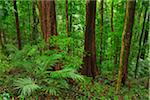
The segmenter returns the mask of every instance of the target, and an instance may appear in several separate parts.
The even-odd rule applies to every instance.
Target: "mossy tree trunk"
[[[103,56],[103,45],[102,47],[103,43],[102,44],[103,41],[103,12],[104,12],[103,8],[104,0],[101,0],[100,5],[100,66],[102,64]]]
[[[114,58],[114,64],[113,75],[114,78],[115,74],[115,73],[118,61],[118,47],[119,49],[118,44],[118,39],[119,41],[118,36],[114,35],[114,38],[113,36],[115,47],[113,56]],[[111,14],[110,21],[111,31],[113,34],[114,30],[113,20],[114,14],[114,10],[113,12],[114,6],[113,8],[114,4],[114,0],[112,0],[111,5]]]
[[[142,43],[143,48],[142,49],[140,58],[144,60],[145,58],[146,52],[148,45],[147,47],[148,43],[148,39],[149,29],[149,14],[146,22],[146,25],[144,34],[143,45]]]
[[[32,6],[32,21],[33,19],[32,23],[32,27],[31,40],[30,38],[31,44],[35,44],[38,37],[38,26],[39,20],[37,16],[36,9],[37,2],[35,1],[33,1]]]
[[[139,64],[139,60],[141,53],[141,48],[142,40],[145,28],[145,24],[147,13],[148,7],[146,7],[144,14],[144,18],[143,22],[142,29],[139,41],[139,45],[137,57],[136,61],[135,74],[135,78],[136,78]]]
[[[117,82],[116,89],[116,93],[120,93],[119,92],[121,86],[121,83],[125,83],[125,82],[127,78],[127,74],[128,62],[130,50],[130,47],[132,35],[132,30],[134,22],[134,18],[135,8],[136,0],[127,0],[126,9],[125,20],[124,24],[124,28],[122,36],[122,45],[121,49],[120,58],[119,69]]]
[[[89,76],[96,77],[94,76],[98,75],[98,69],[96,65],[96,51],[95,36],[95,25],[96,9],[96,0],[87,0],[86,5],[86,23],[85,38],[84,49],[86,54],[85,55],[83,59],[84,63],[82,70],[82,74]]]

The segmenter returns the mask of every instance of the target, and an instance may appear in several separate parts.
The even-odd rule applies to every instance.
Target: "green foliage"
[[[50,74],[52,78],[69,78],[79,81],[83,81],[84,80],[82,76],[75,73],[78,73],[72,68],[66,68],[58,71],[52,72],[50,73],[52,74]]]
[[[30,78],[26,78],[22,79],[24,78],[19,78],[18,80],[14,81],[14,86],[16,86],[16,89],[19,89],[19,94],[20,92],[21,96],[30,96],[31,94],[32,93],[37,90],[41,88]]]
[[[6,49],[9,55],[9,62],[11,66],[6,70],[7,67],[1,67],[5,69],[4,70],[3,76],[8,73],[10,73],[11,74],[7,75],[7,79],[4,81],[8,83],[13,82],[12,88],[8,89],[8,93],[10,91],[17,90],[20,96],[27,97],[32,96],[30,95],[35,95],[35,93],[40,94],[48,93],[48,94],[56,96],[61,95],[61,89],[67,90],[69,86],[67,79],[72,79],[77,82],[85,81],[84,80],[84,79],[81,75],[80,76],[76,70],[79,68],[82,61],[81,62],[79,58],[76,62],[74,62],[69,58],[74,58],[73,56],[67,55],[67,51],[63,50],[65,51],[60,52],[57,50],[44,50],[46,46],[40,47],[41,42],[37,45],[25,45],[22,50],[17,50],[17,48],[12,45],[8,45],[6,46],[7,48]],[[53,71],[53,66],[55,66],[57,62],[62,62],[62,70],[57,71]],[[6,57],[2,57],[1,61],[6,61],[4,58]],[[2,86],[7,85],[2,81],[2,82]],[[0,79],[4,80],[5,76]],[[15,93],[13,91],[12,95]],[[47,44],[42,44],[45,45]]]
[[[128,84],[122,87],[121,94],[117,95],[114,93],[115,89],[115,83],[117,79],[117,72],[119,63],[119,59],[121,44],[122,34],[124,25],[124,21],[126,1],[124,0],[113,0],[114,4],[113,12],[114,16],[113,18],[114,32],[112,32],[110,26],[111,8],[112,0],[104,0],[104,22],[102,48],[103,46],[103,61],[101,65],[99,63],[100,49],[100,15],[99,11],[100,5],[100,0],[97,0],[96,13],[96,47],[97,65],[101,71],[100,74],[102,74],[95,79],[96,80],[82,76],[79,72],[83,63],[82,59],[84,55],[84,41],[86,6],[86,0],[68,0],[69,33],[70,35],[68,38],[66,31],[65,4],[65,0],[56,0],[56,10],[57,28],[58,36],[53,36],[49,39],[49,43],[45,43],[43,39],[42,34],[38,16],[36,17],[37,23],[33,23],[32,0],[28,1],[17,0],[17,4],[18,10],[21,35],[22,50],[18,50],[16,47],[17,42],[16,31],[13,2],[8,0],[0,0],[0,33],[4,31],[4,36],[2,36],[2,41],[4,45],[3,51],[0,43],[0,100],[8,100],[12,97],[17,97],[18,95],[22,99],[36,96],[47,95],[56,96],[60,99],[70,100],[74,99],[85,100],[89,99],[94,100],[112,100],[110,99],[118,100],[122,97],[126,100],[137,99],[148,100],[148,90],[145,86],[149,73],[150,60],[149,41],[145,46],[141,46],[142,50],[146,50],[146,59],[139,59],[139,66],[138,70],[137,79],[134,79],[134,72],[136,63],[136,59],[139,46],[139,37],[141,33],[142,29],[144,10],[148,3],[142,0],[138,0],[136,3],[136,11],[134,21],[134,25],[132,39],[131,43],[130,56],[128,67],[128,81],[132,83],[130,91]],[[114,68],[114,58],[116,51],[116,47],[118,50],[117,57],[118,57],[116,66]],[[53,69],[57,64],[61,64],[61,70],[55,71]],[[36,32],[33,33],[33,29],[31,28],[35,25],[37,27]],[[39,15],[38,6],[36,2],[36,14]],[[31,35],[35,36],[36,40],[32,40],[33,37]],[[148,28],[148,23],[147,23],[145,28]],[[72,24],[70,23],[72,17]],[[48,47],[52,48],[50,51]]]

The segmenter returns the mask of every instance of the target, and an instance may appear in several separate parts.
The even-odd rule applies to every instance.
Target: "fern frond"
[[[75,72],[77,71],[71,68],[66,68],[58,71],[51,72],[51,77],[54,78],[70,78],[77,81],[84,81],[84,78],[80,75]]]
[[[15,81],[14,85],[16,86],[16,89],[19,89],[19,93],[20,92],[22,96],[29,96],[30,95],[35,91],[41,88],[36,84],[35,83],[31,78],[19,78],[19,79]]]
[[[44,88],[45,92],[51,95],[56,96],[57,96],[59,92],[59,88],[52,86],[48,86]]]

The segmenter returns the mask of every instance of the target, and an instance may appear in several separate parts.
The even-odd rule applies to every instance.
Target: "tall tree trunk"
[[[84,58],[83,59],[84,63],[82,71],[82,74],[89,76],[92,76],[94,78],[97,74],[98,76],[98,69],[96,65],[96,51],[95,36],[95,24],[96,8],[96,0],[87,0],[86,3],[86,25],[85,38],[84,49],[86,53]]]
[[[147,19],[145,31],[143,42],[143,50],[142,50],[140,58],[144,60],[145,59],[146,49],[147,49],[146,46],[148,44],[148,40],[149,28],[149,14]]]
[[[102,64],[103,56],[103,45],[102,47],[103,43],[102,44],[103,41],[103,11],[104,13],[103,8],[104,1],[102,0],[101,0],[100,5],[100,66]]]
[[[118,54],[118,50],[117,41],[118,39],[115,35],[114,37],[114,42],[116,45],[114,52],[114,56],[113,54],[114,58],[114,65],[113,74],[113,78],[115,75],[115,70],[117,63]],[[113,8],[114,4],[113,6],[114,2],[113,0],[112,0],[111,7],[111,16],[110,20],[111,32],[114,32],[113,17]],[[111,42],[111,44],[112,44],[112,43]]]
[[[29,10],[28,15],[28,19],[29,23],[28,21],[29,25],[29,29],[28,27],[30,36],[31,36],[31,22],[30,9],[30,4],[31,2],[29,0],[28,4],[29,2],[28,7],[28,12]],[[29,41],[30,43],[30,39],[27,35],[27,43]]]
[[[56,19],[55,4],[55,0],[51,0],[49,1],[41,0],[43,1],[39,1],[39,9],[41,14],[40,15],[41,22],[41,26],[43,34],[43,36],[46,42],[48,42],[48,39],[50,36],[57,35],[56,23]]]
[[[122,83],[126,83],[125,82],[127,78],[127,72],[128,62],[130,50],[130,47],[132,35],[132,30],[134,22],[134,18],[135,8],[136,0],[127,0],[126,9],[126,13],[125,17],[124,28],[122,36],[122,44],[120,56],[120,60],[119,69],[117,83],[116,89],[116,93],[118,93],[120,89],[121,85],[121,81]]]
[[[32,15],[33,19],[32,26],[31,41],[32,44],[35,44],[38,36],[38,28],[37,28],[39,21],[38,23],[38,19],[36,11],[36,1],[33,1],[32,6]]]
[[[16,0],[13,1],[14,5],[14,8],[15,12],[14,10],[16,22],[16,29],[17,35],[18,45],[18,49],[21,50],[21,36],[20,32],[19,23],[18,12],[16,2]]]
[[[66,31],[68,37],[69,35],[69,27],[68,14],[68,0],[66,0],[66,10],[65,8],[66,12]]]
[[[114,32],[113,19],[113,5],[114,1],[112,0],[111,9],[111,24],[110,22],[111,26],[111,31]]]
[[[41,26],[44,37],[46,43],[48,43],[48,39],[52,36],[57,35],[57,31],[56,20],[55,3],[55,0],[51,0],[49,1],[41,0],[43,1],[39,1],[39,7],[40,7],[39,9],[41,14],[40,15],[41,19],[40,17],[41,21]],[[54,70],[59,70],[60,68],[59,64],[56,64],[56,66],[54,66]],[[48,49],[57,49],[57,46],[53,47]]]
[[[70,37],[69,28],[69,24],[68,11],[68,0],[66,0],[66,10],[65,8],[66,12],[66,32],[68,37]],[[70,46],[68,44],[68,53],[70,53]]]
[[[148,7],[146,7],[144,15],[144,17],[142,29],[141,36],[140,34],[139,47],[137,57],[136,62],[135,75],[135,79],[137,75],[137,72],[139,64],[139,60],[141,52],[141,49],[142,39],[145,27],[145,22],[147,14]]]

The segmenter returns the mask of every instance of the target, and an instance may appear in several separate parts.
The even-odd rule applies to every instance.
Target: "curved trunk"
[[[116,93],[118,93],[120,89],[121,85],[121,83],[125,83],[125,82],[127,78],[127,74],[128,62],[130,50],[130,47],[132,35],[132,30],[134,22],[134,18],[135,8],[136,0],[130,1],[132,0],[127,0],[126,9],[126,13],[125,17],[124,28],[122,36],[122,44],[120,56],[119,70],[118,75],[116,90]]]

